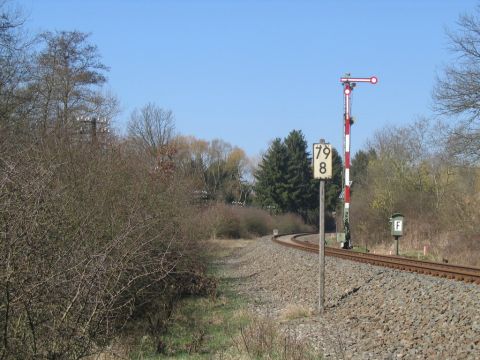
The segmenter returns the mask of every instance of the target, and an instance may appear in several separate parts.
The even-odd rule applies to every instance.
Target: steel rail
[[[333,256],[353,261],[368,263],[374,265],[387,267],[434,276],[441,277],[479,284],[480,284],[480,268],[454,265],[448,264],[411,259],[397,256],[392,256],[371,254],[359,253],[331,247],[325,247],[325,256]],[[310,252],[318,253],[318,245],[310,242],[303,241],[297,238],[304,236],[313,234],[296,234],[289,237],[288,241],[279,240],[278,236],[274,236],[272,240],[282,245]]]

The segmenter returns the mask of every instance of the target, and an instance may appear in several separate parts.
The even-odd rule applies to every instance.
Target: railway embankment
[[[233,254],[225,264],[227,273],[234,281],[236,291],[248,298],[251,311],[272,318],[279,323],[284,331],[295,333],[299,337],[307,339],[329,359],[480,359],[480,286],[466,283],[374,266],[331,257],[326,257],[326,311],[322,316],[316,313],[318,298],[318,258],[315,254],[304,252],[274,244],[269,237],[264,237]]]

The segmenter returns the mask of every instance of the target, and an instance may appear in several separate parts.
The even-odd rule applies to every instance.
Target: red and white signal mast
[[[344,248],[352,248],[352,244],[350,234],[350,220],[349,216],[350,204],[350,188],[351,184],[350,177],[350,155],[351,133],[351,126],[353,123],[351,115],[351,98],[352,92],[357,83],[363,82],[364,83],[376,84],[379,80],[374,76],[367,78],[356,78],[350,77],[350,74],[347,74],[339,80],[342,83],[344,96],[344,183],[343,187],[344,201],[344,210],[343,214],[345,238],[343,245]]]

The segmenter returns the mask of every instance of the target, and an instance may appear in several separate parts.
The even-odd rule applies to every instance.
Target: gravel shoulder
[[[255,313],[276,318],[284,330],[294,332],[300,337],[308,338],[316,348],[320,349],[326,359],[480,359],[480,286],[476,285],[368,265],[330,257],[326,257],[326,312],[320,316],[315,313],[318,300],[318,258],[315,254],[304,252],[274,244],[269,237],[263,237],[234,252],[224,263],[226,276],[233,280],[235,290],[249,299],[249,306]],[[310,315],[293,319],[285,315],[294,306],[305,309]]]

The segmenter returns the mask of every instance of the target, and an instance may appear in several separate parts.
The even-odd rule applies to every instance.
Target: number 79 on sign
[[[313,157],[314,171],[313,171],[315,179],[332,179],[332,144],[327,144],[315,143],[313,146]]]

